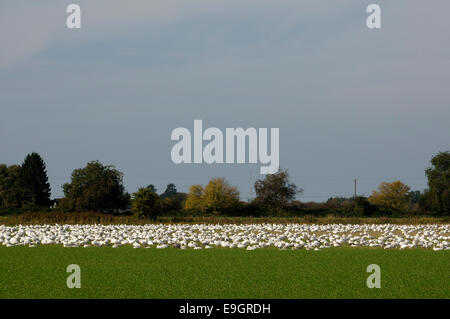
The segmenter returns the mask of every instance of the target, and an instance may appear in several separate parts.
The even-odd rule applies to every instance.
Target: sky
[[[44,0],[28,1],[1,0],[0,5],[0,163],[20,164],[29,152],[38,152],[45,160],[54,198],[62,196],[61,184],[70,181],[71,172],[93,160],[112,165],[124,173],[124,185],[131,192],[153,183],[161,193],[169,183],[175,183],[180,191],[187,191],[191,184],[206,184],[212,177],[223,177],[239,188],[243,201],[254,196],[253,183],[264,176],[260,174],[260,164],[173,164],[170,155],[174,142],[169,138],[173,129],[184,126],[192,131],[194,119],[203,119],[203,128],[280,128],[280,165],[289,171],[292,181],[305,192],[297,198],[303,201],[322,201],[333,196],[352,196],[356,178],[358,195],[370,195],[380,182],[399,180],[420,191],[427,187],[424,172],[433,154],[450,149],[450,18],[450,2],[446,0],[420,1],[302,0],[217,0],[165,1],[72,0],[81,7],[82,29],[68,29],[66,7],[72,2]],[[366,27],[366,8],[372,2],[381,6],[382,28],[371,30]]]

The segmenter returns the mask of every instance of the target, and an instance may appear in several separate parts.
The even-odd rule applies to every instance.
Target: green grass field
[[[34,248],[24,247],[0,247],[0,298],[450,298],[450,253],[419,249],[411,250],[391,250],[360,248],[334,248],[318,251],[262,249],[251,251],[236,249],[187,250],[171,249],[136,249],[124,247],[114,249],[108,247],[92,248],[66,248],[55,246],[39,246]],[[81,268],[81,289],[69,289],[66,285],[66,267],[70,264],[78,264]],[[370,274],[365,271],[368,264],[378,264],[381,268],[381,289],[368,289],[365,280]]]

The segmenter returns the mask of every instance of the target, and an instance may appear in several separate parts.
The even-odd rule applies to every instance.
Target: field
[[[450,298],[450,255],[449,251],[434,251],[427,249],[386,250],[379,248],[353,248],[347,247],[331,248],[318,251],[298,250],[280,250],[273,248],[266,248],[249,251],[242,249],[219,248],[198,250],[162,249],[134,249],[128,246],[116,248],[107,247],[67,248],[55,245],[42,245],[35,247],[18,246],[12,247],[0,246],[0,298]],[[366,267],[370,264],[378,264],[381,268],[381,289],[369,289],[366,285],[367,274]],[[69,289],[66,285],[67,274],[66,267],[70,264],[78,264],[81,269],[81,289]]]

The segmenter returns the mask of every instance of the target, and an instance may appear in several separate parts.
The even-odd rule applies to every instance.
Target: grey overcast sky
[[[161,192],[170,181],[185,192],[192,183],[204,184],[212,177],[223,176],[239,188],[243,199],[253,196],[253,184],[259,177],[259,164],[174,165],[171,160],[171,131],[180,126],[193,130],[193,119],[202,119],[204,127],[256,127],[280,127],[280,165],[289,170],[293,181],[305,190],[300,200],[325,200],[331,196],[352,195],[353,179],[358,178],[358,193],[368,195],[383,181],[401,180],[419,191],[427,186],[424,172],[432,155],[450,148],[450,0],[370,0],[278,0],[168,0],[136,1],[100,0],[94,1],[74,0],[82,9],[82,29],[70,31],[66,26],[66,6],[72,2],[47,0],[35,1],[1,0],[0,7],[0,162],[10,164],[21,163],[28,152],[36,151],[45,158],[54,197],[62,196],[61,184],[70,180],[70,173],[93,159],[114,165],[124,173],[125,186],[130,193],[152,182]],[[377,2],[382,8],[382,29],[370,30],[366,27],[366,6]]]

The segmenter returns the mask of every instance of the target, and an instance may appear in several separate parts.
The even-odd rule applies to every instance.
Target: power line
[[[403,180],[427,180],[427,177],[395,177],[391,178],[381,177],[359,177],[358,180],[361,181],[371,180],[380,181]],[[171,179],[171,178],[167,176],[149,175],[130,175],[126,174],[123,178],[130,179]],[[336,178],[334,179],[300,179],[298,183],[305,182],[340,182],[351,181],[351,178]],[[206,176],[200,178],[197,176],[193,177],[189,176],[177,176],[172,179],[195,180],[208,178],[210,177]],[[71,175],[63,177],[61,176],[48,176],[55,180],[63,179],[70,179]],[[232,180],[240,180],[244,181],[249,180],[248,178],[236,177],[226,177],[227,179]],[[253,172],[251,172],[250,177],[253,178]],[[259,179],[264,177],[261,176]]]
[[[350,194],[343,194],[337,195],[333,194],[325,195],[316,195],[298,196],[301,198],[328,198],[345,197],[351,197],[354,195],[349,193]]]

